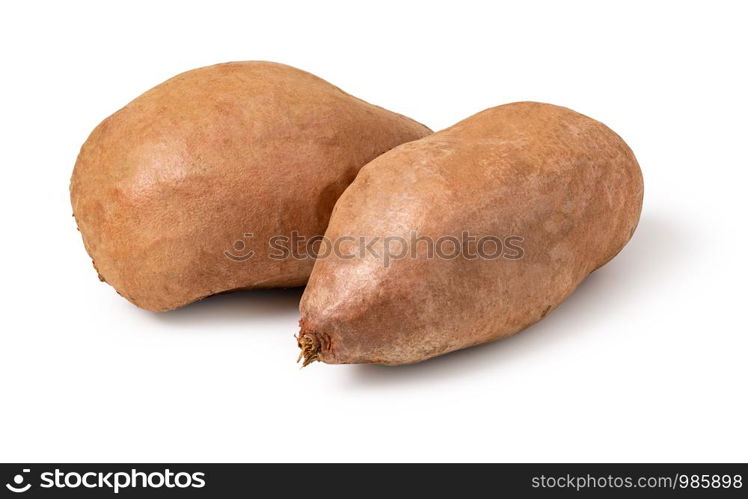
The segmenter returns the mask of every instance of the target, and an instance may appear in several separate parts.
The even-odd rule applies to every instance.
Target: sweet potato
[[[305,362],[407,364],[511,335],[542,319],[572,293],[579,283],[620,251],[635,231],[642,205],[643,183],[639,166],[631,150],[618,135],[599,122],[565,108],[547,104],[523,102],[488,109],[433,135],[397,147],[367,164],[337,202],[325,236],[332,242],[350,238],[336,253],[317,261],[301,302],[301,330],[297,339]],[[426,240],[434,241],[447,236],[457,238],[465,231],[477,238],[497,237],[515,249],[500,256],[469,258],[471,239],[459,238],[459,257],[429,255]],[[414,232],[421,241],[404,256],[385,262],[386,238],[412,242]],[[350,241],[364,238],[371,246],[368,250]]]
[[[316,76],[281,64],[262,62],[242,62],[215,65],[183,73],[151,89],[102,122],[83,145],[72,176],[70,190],[74,215],[86,247],[102,280],[112,285],[121,295],[140,307],[156,311],[170,310],[213,294],[247,288],[304,285],[313,267],[313,258],[269,259],[269,238],[294,233],[307,238],[324,233],[333,204],[364,164],[396,145],[425,136],[431,130],[407,118],[356,99]]]

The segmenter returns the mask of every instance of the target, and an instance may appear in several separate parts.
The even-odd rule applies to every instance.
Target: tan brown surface
[[[101,277],[135,305],[154,311],[169,310],[220,292],[244,288],[304,285],[311,271],[313,260],[268,260],[267,238],[297,231],[307,237],[323,233],[336,200],[364,164],[396,145],[425,136],[431,131],[412,120],[356,99],[317,77],[285,65],[262,62],[224,63],[183,73],[150,90],[102,122],[83,145],[74,170],[70,186],[73,211],[87,249]],[[251,248],[257,254],[247,261],[235,262],[223,254],[248,231],[254,234],[242,256]]]
[[[634,232],[641,211],[643,191],[642,175],[634,155],[621,138],[601,123],[565,108],[526,101],[489,109],[431,136],[396,148],[367,164],[336,204],[326,235],[332,239],[347,235],[372,237],[398,235],[408,239],[411,230],[434,239],[467,230],[474,235],[522,236],[523,259],[428,259],[420,247],[416,258],[395,259],[386,269],[380,257],[318,259],[301,302],[302,328],[298,341],[307,362],[405,364],[512,335],[539,320],[560,304],[588,274],[605,263],[620,251]]]

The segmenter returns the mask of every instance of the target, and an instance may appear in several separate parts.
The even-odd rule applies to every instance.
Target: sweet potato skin
[[[185,72],[151,89],[102,122],[82,146],[69,186],[73,211],[86,248],[100,276],[128,300],[143,308],[156,311],[170,310],[210,295],[236,289],[304,285],[311,271],[314,259],[268,260],[268,238],[297,231],[304,238],[324,233],[334,203],[364,164],[392,147],[427,135],[431,131],[412,120],[354,98],[316,76],[288,66],[265,62],[241,62],[216,65]],[[252,232],[247,244],[255,253],[252,258],[236,262],[223,254]]]
[[[387,266],[370,252],[354,258],[334,256],[317,261],[301,302],[301,331],[298,338],[306,362],[407,364],[505,337],[534,324],[561,303],[585,277],[615,256],[631,237],[639,220],[643,196],[642,174],[633,153],[620,137],[601,123],[566,108],[541,103],[521,102],[488,109],[440,132],[393,149],[365,166],[337,203],[325,236],[332,240],[347,235],[373,237],[399,236],[408,239],[411,230],[433,239],[466,230],[475,235],[522,236],[523,257],[516,259],[426,258],[424,252],[392,262]]]

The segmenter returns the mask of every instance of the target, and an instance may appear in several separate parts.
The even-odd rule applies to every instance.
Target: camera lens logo
[[[13,484],[7,482],[6,486],[9,490],[15,493],[23,493],[27,491],[31,488],[31,484],[29,483],[24,486],[24,476],[21,474],[16,474],[12,479]],[[23,469],[22,472],[25,473],[29,473],[31,469]]]
[[[236,262],[243,262],[248,260],[254,256],[256,252],[247,249],[247,245],[245,241],[240,239],[235,241],[232,246],[232,249],[237,253],[235,254],[230,251],[225,249],[224,254],[227,258]],[[243,235],[245,239],[250,239],[254,237],[254,233],[244,233]]]

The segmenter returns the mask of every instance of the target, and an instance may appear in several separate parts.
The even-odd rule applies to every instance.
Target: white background
[[[0,15],[0,136],[2,140],[2,320],[0,330],[0,461],[748,461],[746,282],[747,147],[746,13],[741,3],[591,2],[463,2],[316,2],[86,3],[4,3]],[[147,89],[177,73],[217,62],[254,59],[284,62],[315,73],[352,94],[440,129],[487,107],[518,100],[538,100],[567,106],[603,121],[624,137],[639,159],[645,178],[645,205],[639,229],[626,249],[541,323],[512,338],[409,367],[335,366],[316,364],[301,371],[295,362],[299,290],[244,293],[213,298],[172,313],[156,314],[137,309],[97,279],[71,216],[67,185],[79,147],[97,123]]]

